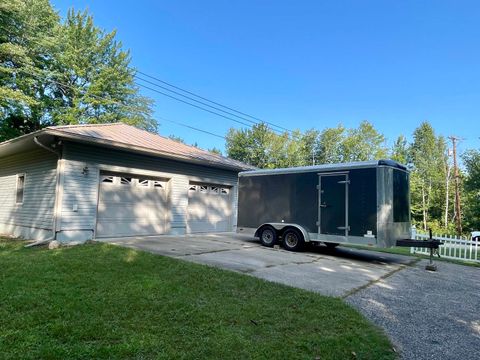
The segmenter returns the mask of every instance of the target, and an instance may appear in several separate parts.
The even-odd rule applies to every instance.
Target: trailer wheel
[[[283,239],[283,243],[285,250],[292,251],[298,251],[302,249],[304,245],[304,240],[303,236],[299,230],[295,229],[288,229],[282,234]]]
[[[273,247],[277,241],[277,233],[275,229],[273,227],[269,226],[264,226],[261,230],[259,235],[261,243],[265,246],[268,247]]]

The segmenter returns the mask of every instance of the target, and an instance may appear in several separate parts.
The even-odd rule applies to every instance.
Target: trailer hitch
[[[429,240],[423,240],[405,239],[397,240],[396,246],[403,247],[429,248],[430,250],[429,263],[425,266],[426,270],[433,271],[437,271],[437,267],[433,261],[434,252],[440,259],[440,255],[438,250],[440,245],[443,245],[443,242],[433,238],[431,229],[429,229]]]

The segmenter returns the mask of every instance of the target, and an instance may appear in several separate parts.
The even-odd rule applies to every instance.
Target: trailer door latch
[[[341,180],[343,181],[338,181],[339,184],[350,184],[350,180]]]
[[[350,231],[350,226],[341,226],[336,228],[339,230],[346,230]]]

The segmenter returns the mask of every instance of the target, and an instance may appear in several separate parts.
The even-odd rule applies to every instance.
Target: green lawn
[[[0,240],[0,358],[5,359],[123,358],[238,359],[271,359],[275,358],[292,359],[393,359],[395,355],[386,336],[352,308],[339,299],[320,296],[316,294],[264,281],[248,276],[164,257],[104,244],[91,244],[55,250],[40,248],[25,249],[20,241]]]

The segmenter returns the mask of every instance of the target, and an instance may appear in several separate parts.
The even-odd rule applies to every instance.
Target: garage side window
[[[16,204],[22,204],[24,200],[24,194],[25,178],[25,174],[19,174],[17,175],[16,190]]]

